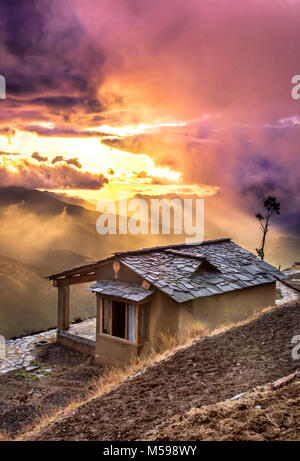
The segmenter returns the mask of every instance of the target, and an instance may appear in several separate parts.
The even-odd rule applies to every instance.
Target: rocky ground
[[[261,386],[294,372],[299,368],[299,361],[292,358],[292,338],[300,333],[300,303],[296,303],[276,308],[248,324],[235,327],[216,336],[207,337],[188,348],[177,351],[174,355],[126,381],[112,391],[81,406],[71,414],[62,416],[44,426],[28,439],[39,440],[136,440],[149,437],[149,433],[173,418],[183,417],[189,410],[217,404],[256,387]],[[290,419],[287,407],[280,417],[274,419],[275,423],[283,431],[275,434],[277,438],[286,438],[283,428],[294,426],[294,412]],[[256,432],[264,439],[269,439],[268,431],[264,432],[257,415]],[[285,399],[292,409],[297,404],[295,388],[291,387],[291,400]],[[215,431],[214,437],[226,438],[224,431]],[[269,397],[270,405],[276,406],[276,397]],[[299,433],[290,432],[292,438],[300,438]],[[256,416],[252,414],[253,430]],[[284,393],[280,405],[284,406]],[[222,424],[226,423],[226,413]],[[246,430],[243,435],[248,439]],[[235,422],[240,418],[236,415]],[[212,412],[211,417],[216,414]]]
[[[3,435],[8,434],[13,438],[20,432],[25,431],[45,416],[50,415],[65,407],[69,402],[84,399],[95,390],[94,381],[98,379],[102,372],[102,368],[91,365],[89,356],[68,350],[57,344],[52,343],[39,346],[33,352],[34,363],[32,371],[27,371],[23,368],[0,375],[0,431]]]

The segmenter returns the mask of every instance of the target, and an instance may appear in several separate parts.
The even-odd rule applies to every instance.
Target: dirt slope
[[[146,440],[156,441],[160,440],[169,441],[188,441],[195,440],[199,441],[226,440],[234,441],[249,440],[253,441],[280,440],[300,440],[300,379],[275,391],[269,386],[258,388],[252,392],[246,394],[237,400],[217,403],[193,410],[184,415],[179,415],[145,435]]]
[[[299,366],[299,361],[292,359],[291,351],[292,347],[291,340],[294,335],[300,333],[300,303],[275,309],[249,324],[234,328],[217,336],[210,337],[176,353],[167,360],[159,363],[145,372],[125,382],[112,392],[92,400],[61,420],[57,420],[41,430],[33,439],[40,440],[131,440],[142,439],[147,432],[173,416],[183,414],[190,409],[223,401],[230,397],[294,372]]]

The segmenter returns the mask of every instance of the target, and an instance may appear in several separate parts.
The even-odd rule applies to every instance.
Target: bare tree
[[[278,215],[280,214],[280,204],[274,196],[267,196],[264,200],[264,204],[265,212],[263,216],[261,213],[256,214],[256,217],[259,221],[261,230],[263,234],[261,244],[259,248],[256,248],[256,252],[261,259],[264,260],[264,250],[266,238],[267,233],[269,229],[271,217],[274,213]]]

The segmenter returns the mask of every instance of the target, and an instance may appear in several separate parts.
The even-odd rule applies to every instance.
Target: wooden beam
[[[103,260],[75,268],[56,274],[46,277],[50,280],[60,280],[64,277],[70,277],[74,275],[83,275],[96,270],[104,265],[109,263],[115,257],[111,256]]]
[[[92,281],[97,281],[97,277],[96,272],[92,274],[75,276],[67,278],[55,280],[53,280],[53,286],[58,287],[56,286],[61,287],[75,284],[84,283]]]
[[[59,330],[67,330],[69,329],[70,319],[70,287],[68,286],[58,287],[58,325],[57,325]]]

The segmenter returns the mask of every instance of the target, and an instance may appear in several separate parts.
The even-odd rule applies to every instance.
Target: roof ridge
[[[183,251],[178,250],[174,249],[166,249],[165,251],[168,253],[172,254],[176,256],[176,255],[184,257],[188,257],[196,259],[206,259],[205,255],[203,254],[199,254]]]
[[[120,252],[116,252],[111,254],[106,258],[102,259],[83,265],[74,267],[70,269],[54,274],[45,277],[50,280],[56,279],[71,275],[76,275],[80,271],[84,270],[86,271],[93,270],[93,267],[97,266],[98,264],[102,264],[112,259],[116,256],[136,255],[143,254],[149,252],[171,249],[178,248],[185,248],[207,244],[220,243],[220,242],[231,241],[231,238],[222,238],[211,240],[205,240],[201,242],[189,243],[185,243],[169,245],[152,247],[144,248],[137,250],[132,250]]]
[[[230,236],[226,238],[222,238],[209,240],[205,240],[200,242],[190,243],[184,243],[168,245],[151,247],[148,247],[137,250],[132,250],[120,252],[114,252],[113,255],[118,256],[130,255],[137,254],[142,254],[146,252],[151,252],[160,250],[164,250],[178,248],[185,248],[190,247],[207,244],[219,243],[227,241],[231,241],[231,240]]]

